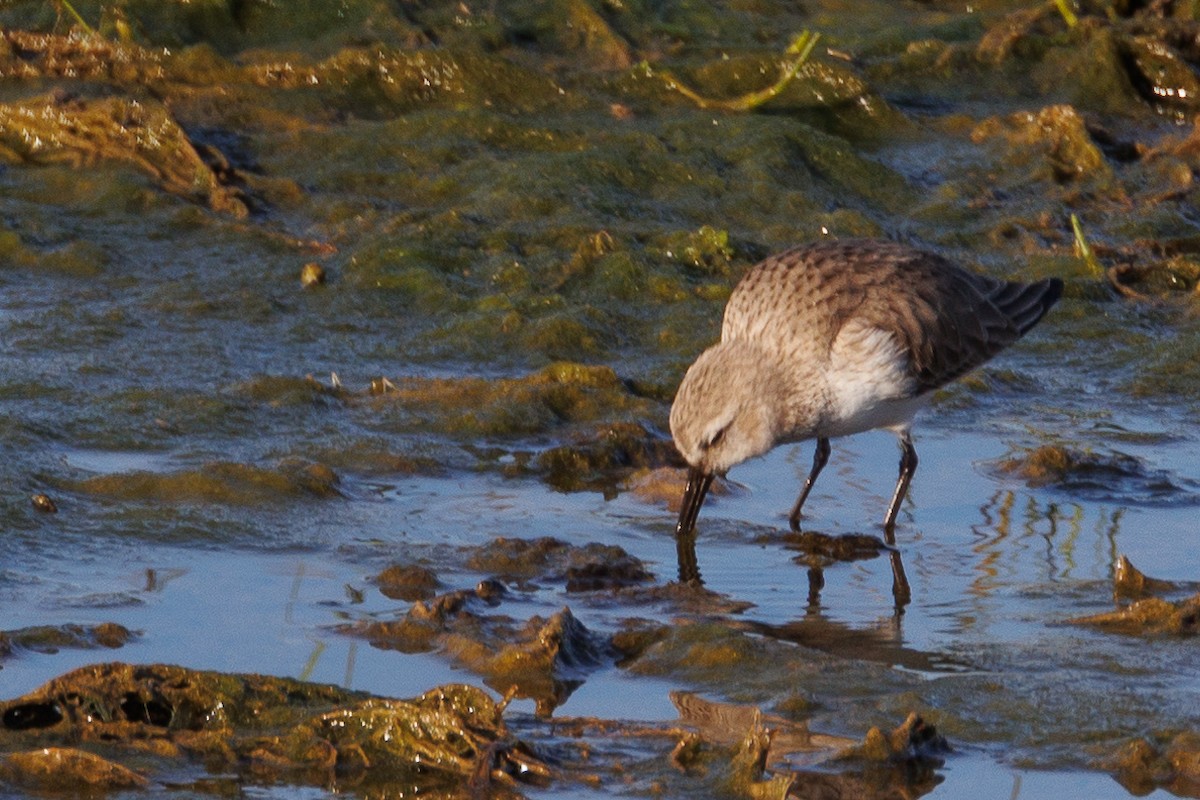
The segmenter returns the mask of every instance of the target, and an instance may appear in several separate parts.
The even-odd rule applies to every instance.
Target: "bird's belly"
[[[917,388],[909,370],[909,357],[891,333],[852,321],[840,333],[831,351],[830,368],[825,372],[824,405],[817,426],[818,435],[829,437],[842,436],[877,428],[895,428],[907,426],[916,412],[926,402],[926,398],[917,394]]]
[[[847,403],[819,422],[816,435],[827,438],[834,438],[879,428],[896,429],[908,427],[913,417],[926,403],[926,396],[884,399]]]

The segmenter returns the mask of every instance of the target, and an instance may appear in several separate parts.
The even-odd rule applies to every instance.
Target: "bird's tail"
[[[988,300],[1010,318],[1015,328],[1023,335],[1027,332],[1050,310],[1061,297],[1064,285],[1062,280],[1057,278],[1048,278],[1034,283],[1004,282],[988,295]]]

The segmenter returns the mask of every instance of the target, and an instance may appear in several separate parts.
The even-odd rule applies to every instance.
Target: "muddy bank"
[[[545,743],[549,727],[518,719],[522,735],[544,740],[536,747],[520,740],[502,718],[505,704],[468,685],[446,685],[411,700],[391,700],[288,679],[194,671],[166,665],[135,666],[113,663],[84,668],[55,679],[31,694],[0,704],[0,784],[19,790],[59,793],[215,786],[234,777],[241,784],[267,785],[280,781],[370,794],[399,784],[414,792],[485,794],[490,797],[521,797],[521,787],[573,784],[597,788],[626,782],[626,769],[609,749],[623,740],[647,742],[646,755],[658,776],[649,785],[665,782],[748,797],[823,797],[832,791],[881,798],[922,794],[938,783],[932,771],[949,751],[944,738],[914,715],[888,734],[872,728],[862,742],[811,733],[805,727],[751,707],[714,703],[684,692],[672,698],[681,712],[677,726],[623,725],[598,719],[563,719],[552,723],[558,745]],[[817,763],[828,764],[834,772],[809,771]]]

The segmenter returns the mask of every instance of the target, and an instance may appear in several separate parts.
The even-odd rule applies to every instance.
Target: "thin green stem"
[[[95,35],[95,29],[89,25],[68,0],[58,0],[61,4],[75,20],[80,27],[89,35]]]
[[[787,50],[787,54],[792,57],[780,78],[769,87],[731,99],[720,99],[706,98],[681,82],[669,73],[663,73],[668,86],[694,102],[701,108],[715,108],[730,111],[745,111],[752,110],[778,96],[795,77],[810,57],[813,49],[821,35],[805,30],[796,37]]]
[[[1076,15],[1071,9],[1068,4],[1071,0],[1054,0],[1056,6],[1060,14],[1063,18],[1068,28],[1074,28],[1078,23],[1078,19]]]
[[[1070,218],[1074,234],[1075,251],[1077,256],[1082,259],[1096,276],[1103,276],[1105,271],[1086,239],[1082,226],[1077,216],[1073,212]]]

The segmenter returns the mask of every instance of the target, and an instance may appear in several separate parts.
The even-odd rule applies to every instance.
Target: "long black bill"
[[[676,529],[676,537],[690,536],[694,534],[696,521],[701,507],[715,475],[705,472],[696,466],[689,469],[687,482],[681,505],[680,514]]]

